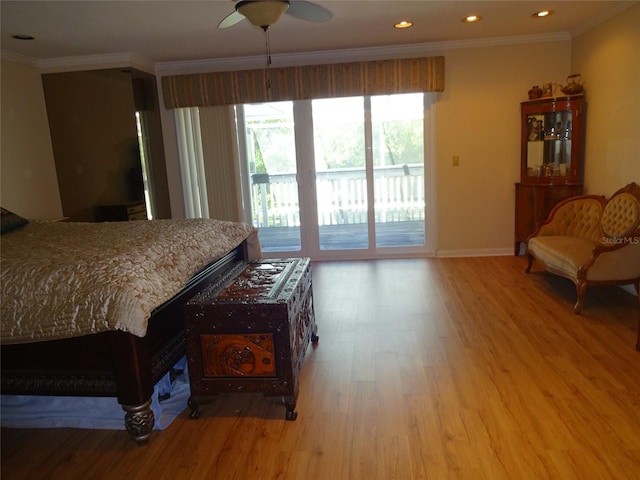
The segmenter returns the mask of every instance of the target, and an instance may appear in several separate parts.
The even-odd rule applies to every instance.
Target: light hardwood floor
[[[136,447],[123,431],[51,430],[2,430],[2,479],[291,479],[347,480],[432,479],[496,480],[561,479],[640,479],[640,352],[634,350],[638,317],[636,297],[617,287],[590,288],[582,316],[572,314],[575,290],[571,282],[538,271],[527,276],[523,257],[489,257],[485,258],[400,260],[313,264],[315,306],[320,338],[318,347],[309,349],[303,369],[296,422],[284,421],[284,408],[253,394],[222,395],[204,407],[200,419],[190,421],[186,410],[166,430],[154,432],[147,447]]]

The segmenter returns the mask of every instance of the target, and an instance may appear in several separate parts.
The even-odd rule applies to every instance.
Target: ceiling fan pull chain
[[[270,89],[271,85],[270,71],[269,68],[272,62],[271,57],[270,41],[269,32],[269,28],[267,25],[266,27],[262,27],[264,31],[265,35],[266,62],[265,70],[266,84],[267,89]]]

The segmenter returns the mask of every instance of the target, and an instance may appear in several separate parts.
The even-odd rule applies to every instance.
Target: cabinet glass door
[[[522,123],[521,182],[536,184],[581,184],[583,171],[581,148],[583,137],[584,117],[586,104],[582,95],[559,97],[529,101],[521,103]]]
[[[572,134],[572,123],[573,113],[570,109],[563,111],[528,115],[526,123],[527,127],[527,148],[526,175],[533,177],[566,177],[571,170]]]

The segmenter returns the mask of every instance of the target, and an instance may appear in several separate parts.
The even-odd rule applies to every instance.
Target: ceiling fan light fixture
[[[290,5],[288,1],[271,0],[259,1],[254,0],[252,1],[242,1],[237,4],[236,10],[245,17],[252,25],[265,30],[277,22]]]

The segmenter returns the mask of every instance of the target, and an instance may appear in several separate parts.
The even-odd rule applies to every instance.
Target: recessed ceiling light
[[[30,35],[19,34],[15,34],[11,36],[11,37],[18,40],[32,40],[36,38]]]
[[[413,22],[409,21],[401,21],[395,24],[394,23],[394,28],[398,29],[402,29],[409,28],[413,26]]]
[[[533,14],[532,15],[533,18],[541,18],[549,16],[553,14],[554,12],[550,10],[542,10],[544,11],[540,11]]]
[[[474,23],[480,21],[482,17],[481,17],[478,15],[469,15],[461,20],[462,22],[467,23]]]

